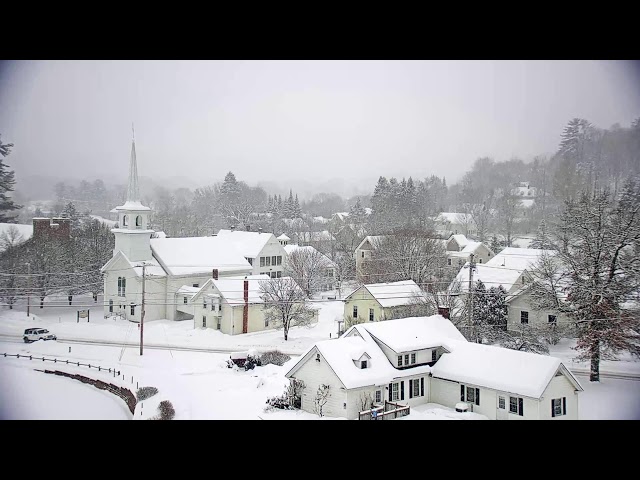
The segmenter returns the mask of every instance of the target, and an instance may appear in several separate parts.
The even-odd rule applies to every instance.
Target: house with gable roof
[[[515,420],[526,419],[578,419],[578,395],[583,389],[575,377],[558,358],[468,342],[450,321],[438,315],[428,317],[412,317],[385,322],[354,325],[338,339],[318,342],[306,351],[284,376],[303,382],[305,386],[301,394],[301,410],[316,414],[315,401],[319,386],[328,386],[327,401],[323,408],[323,415],[353,419],[360,419],[360,413],[392,402],[409,407],[427,403],[437,403],[452,408],[463,402],[469,410],[493,419]]]
[[[388,318],[396,318],[406,312],[408,308],[424,298],[424,293],[412,279],[403,281],[372,284],[365,284],[361,286],[345,298],[344,315],[345,319],[349,317],[364,322],[375,322],[384,320]]]
[[[253,275],[263,274],[268,275],[272,278],[281,278],[284,265],[283,261],[286,256],[283,246],[279,240],[271,233],[221,229],[216,236],[234,245],[234,247],[241,252],[244,257],[253,268]]]
[[[446,241],[447,265],[461,267],[470,260],[470,255],[473,254],[474,262],[482,264],[487,262],[496,255],[488,246],[487,247],[484,243],[470,240],[463,234],[454,234]]]

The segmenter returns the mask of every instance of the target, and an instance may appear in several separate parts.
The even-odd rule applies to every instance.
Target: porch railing
[[[359,420],[388,420],[410,415],[410,407],[407,405],[402,405],[398,403],[385,400],[384,405],[376,406],[372,409],[359,412]]]

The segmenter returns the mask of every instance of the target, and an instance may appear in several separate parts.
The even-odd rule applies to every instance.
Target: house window
[[[211,303],[211,311],[215,311],[215,304],[213,303]]]
[[[521,416],[523,416],[523,398],[517,397],[510,397],[510,405],[509,412]]]
[[[125,296],[126,290],[126,278],[124,277],[119,277],[118,280],[118,295],[121,296]]]
[[[130,307],[130,313],[131,315],[135,315],[135,304],[131,304]]]
[[[472,403],[476,405],[480,405],[480,389],[478,388],[466,386],[466,401]],[[461,401],[465,401],[465,386],[461,384]]]
[[[368,361],[364,360],[362,361],[361,362],[361,369],[366,369],[367,367],[367,362]]]
[[[220,330],[221,322],[220,324],[220,319],[218,319],[217,324],[217,329]]]
[[[452,264],[451,258],[448,258],[447,261],[447,265],[449,266],[453,265]]]
[[[187,304],[188,301],[187,297],[183,297],[183,303],[186,304]]]
[[[269,319],[265,317],[264,321],[264,325],[265,327],[269,327]]]
[[[398,367],[401,367],[402,365],[402,357],[403,359],[402,355],[399,355],[398,357],[398,361],[397,363]]]
[[[265,257],[260,257],[260,267],[264,267],[265,265]]]
[[[272,256],[271,259],[272,265],[274,265],[275,267],[277,260],[277,256]]]
[[[557,324],[557,319],[556,315],[548,315],[548,323],[551,324]]]
[[[219,304],[218,307],[218,311],[221,311],[221,304]]]
[[[437,359],[437,351],[438,350],[434,349],[432,351],[432,362],[435,362]]]
[[[501,396],[499,396],[498,399],[498,407],[501,409],[505,409],[505,397]]]
[[[320,362],[320,355],[318,352],[316,355],[316,361],[319,362]]]
[[[374,321],[374,310],[375,309],[371,308],[369,310],[369,321],[372,322]]]
[[[397,383],[393,383],[392,386],[392,401],[397,401],[399,398],[399,384]]]
[[[128,226],[128,216],[126,215],[123,216],[123,220],[122,223],[124,227]]]
[[[413,397],[419,397],[420,395],[420,382],[418,379],[414,379],[412,383],[413,391]]]
[[[382,401],[382,394],[381,390],[376,390],[375,395],[375,402],[377,403],[381,403]]]
[[[520,314],[522,324],[527,324],[529,323],[528,318],[528,312],[526,311],[521,311],[521,316]]]
[[[277,271],[276,274],[276,278],[281,278],[282,276],[282,271]]]
[[[267,256],[266,258],[265,256],[265,266],[271,266],[271,257]]]
[[[109,300],[109,312],[112,313],[113,311],[113,300]]]
[[[203,299],[203,308],[205,309],[207,308],[207,304],[206,299]]]
[[[364,258],[365,256],[365,252],[363,251],[361,251],[361,258]]]
[[[195,288],[199,288],[199,283],[194,283],[192,286]]]
[[[203,316],[202,319],[202,325],[205,329],[207,325],[206,324],[206,316]]]
[[[277,272],[270,272],[270,278],[276,278],[276,276]]]
[[[482,264],[483,263],[482,258],[479,258],[479,263]]]
[[[136,223],[135,221],[136,226],[142,226],[142,218],[139,214],[136,218]]]
[[[551,400],[552,408],[552,417],[563,416],[561,415],[566,415],[566,397],[561,397],[563,398],[553,399]]]
[[[413,353],[411,355],[411,364],[415,364],[416,362],[416,355],[417,354]]]
[[[277,257],[277,263],[276,263],[278,266],[282,264],[282,256],[280,255],[278,256]]]
[[[473,388],[466,387],[466,401],[471,403],[475,403],[475,389]]]
[[[409,355],[407,354],[405,354],[404,359],[404,364],[407,365],[409,364]]]
[[[357,318],[358,314],[358,310],[357,305],[354,305],[353,308],[353,317],[354,319]]]

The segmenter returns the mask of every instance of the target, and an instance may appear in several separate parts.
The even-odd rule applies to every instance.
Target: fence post
[[[32,360],[32,356],[29,356],[30,360]]]
[[[20,358],[20,356],[21,355],[17,354],[17,358]]]

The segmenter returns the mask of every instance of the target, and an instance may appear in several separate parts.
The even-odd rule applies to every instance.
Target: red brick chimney
[[[213,269],[212,272],[212,277],[214,280],[218,280],[218,269]]]
[[[248,333],[248,283],[249,283],[246,277],[245,276],[244,283],[244,295],[243,318],[243,333]]]

